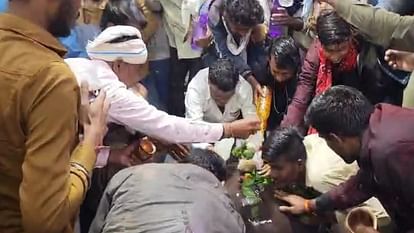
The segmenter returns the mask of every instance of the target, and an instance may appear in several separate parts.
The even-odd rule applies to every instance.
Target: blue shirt
[[[0,13],[5,12],[8,8],[8,1],[10,0],[0,0]]]

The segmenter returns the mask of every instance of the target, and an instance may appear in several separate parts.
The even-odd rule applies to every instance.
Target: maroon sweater
[[[316,201],[318,211],[337,209],[345,209],[359,204],[373,196],[377,197],[398,227],[400,232],[414,232],[414,117],[414,110],[402,108],[386,104],[379,104],[371,115],[368,129],[364,133],[362,139],[362,146],[360,156],[358,162],[360,169],[357,174],[344,183],[319,197]]]

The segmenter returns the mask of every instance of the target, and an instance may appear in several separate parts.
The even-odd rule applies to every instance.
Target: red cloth
[[[332,63],[326,56],[321,44],[319,41],[318,46],[318,50],[320,62],[319,68],[317,76],[316,89],[315,95],[319,95],[332,86],[333,79],[332,74]],[[351,71],[355,69],[357,65],[357,60],[358,52],[355,43],[352,44],[347,54],[341,61],[338,68],[338,72],[347,72]]]
[[[332,62],[327,58],[320,42],[318,42],[317,45],[320,63],[318,72],[317,76],[316,85],[315,96],[322,94],[323,92],[331,87],[333,82],[332,69]],[[338,68],[338,72],[348,72],[353,70],[357,67],[357,62],[358,52],[356,48],[356,44],[352,43],[350,48],[347,54],[341,61]],[[318,133],[315,129],[311,127],[308,131],[308,135]]]

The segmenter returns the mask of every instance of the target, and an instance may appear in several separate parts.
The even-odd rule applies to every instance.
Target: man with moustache
[[[0,15],[0,50],[2,54],[0,61],[0,218],[0,233],[73,233],[73,222],[89,185],[89,179],[96,160],[95,148],[100,145],[105,130],[107,106],[104,93],[100,94],[92,105],[82,100],[82,112],[78,113],[80,102],[80,91],[74,75],[62,59],[66,51],[54,37],[69,35],[71,27],[74,23],[78,13],[80,0],[10,0],[8,12]],[[84,128],[83,141],[75,148],[77,139],[78,117],[82,120]]]

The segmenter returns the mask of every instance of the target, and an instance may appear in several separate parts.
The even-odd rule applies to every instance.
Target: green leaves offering
[[[244,143],[239,147],[237,147],[232,150],[232,155],[240,159],[244,159],[248,160],[253,158],[255,153],[254,149],[248,148],[246,143]]]

